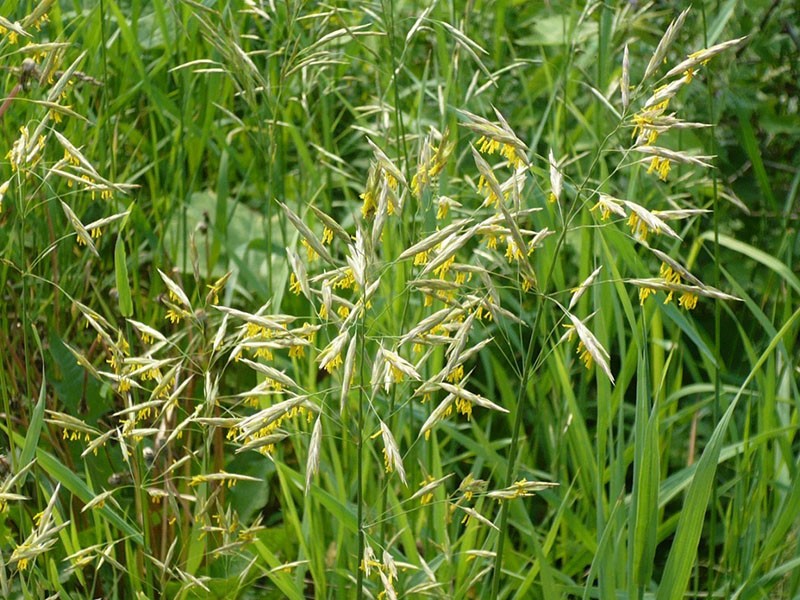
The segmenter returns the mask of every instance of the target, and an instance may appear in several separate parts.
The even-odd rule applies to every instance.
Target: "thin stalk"
[[[397,150],[402,156],[402,165],[407,181],[412,181],[411,164],[406,137],[405,125],[402,111],[400,107],[401,98],[398,83],[398,78],[400,70],[395,45],[395,29],[394,0],[382,1],[382,7],[387,30],[391,70],[391,84],[393,96],[394,112],[397,133],[396,142]],[[417,219],[412,219],[409,225],[408,220],[403,219],[402,236],[404,241],[414,239],[417,226]],[[403,60],[402,53],[399,60]],[[412,193],[411,198],[415,199]]]
[[[2,404],[6,430],[9,432],[8,438],[9,448],[9,456],[15,469],[20,467],[14,464],[17,456],[15,446],[14,437],[9,433],[13,431],[13,425],[12,414],[10,406],[10,382],[6,380],[6,372],[5,357],[0,358],[0,400]],[[8,322],[6,311],[3,311],[2,321],[3,331],[9,331]],[[9,360],[9,369],[11,366],[11,361]],[[7,343],[10,340],[3,340]]]
[[[0,386],[5,422],[8,435],[8,454],[12,468],[16,472],[22,466],[17,464],[17,455],[14,438],[12,434],[14,422],[10,405],[10,396],[13,391],[8,382],[5,381],[5,365],[0,362]],[[12,273],[15,271],[22,275],[22,269],[9,262],[3,264],[3,268],[0,289],[13,288],[14,283],[9,281],[9,269]],[[10,310],[2,310],[2,321],[5,343],[10,344],[13,334],[8,322]],[[5,353],[9,371],[9,379],[13,380],[14,359],[12,353]],[[22,205],[21,193],[19,186],[15,186],[18,209]],[[27,360],[27,354],[24,354],[25,360]]]
[[[363,316],[359,319],[356,331],[360,346],[360,366],[358,398],[357,429],[357,454],[356,458],[357,466],[357,553],[357,600],[363,600],[364,596],[363,581],[364,570],[360,567],[364,556],[363,503],[364,503],[363,492],[364,477],[363,458],[364,398],[365,366],[367,359],[365,346]]]
[[[23,345],[23,355],[27,365],[35,364],[34,358],[29,353],[29,328],[33,326],[29,315],[28,300],[28,288],[27,279],[29,272],[29,265],[23,264],[25,260],[24,253],[20,251],[20,259],[19,270],[21,277],[21,308],[20,312],[21,318]],[[22,242],[25,238],[25,225],[27,209],[24,205],[25,200],[20,192],[17,196],[18,198],[18,208],[20,216],[18,220],[18,239],[20,242],[19,246],[22,248]],[[26,401],[30,402],[33,398],[33,390],[32,373],[33,369],[25,368]],[[31,231],[34,235],[36,231]]]
[[[531,329],[531,338],[526,349],[522,375],[515,408],[516,411],[509,450],[508,466],[505,479],[505,487],[511,486],[515,475],[517,456],[519,449],[519,438],[522,422],[521,404],[532,376],[538,367],[544,346],[540,347],[536,363],[532,363],[533,352],[536,341],[536,335],[544,310],[544,304],[536,313]],[[570,211],[566,213],[546,276],[543,280],[539,297],[546,300],[546,292],[555,269],[556,259],[565,241],[569,225],[582,204],[584,191],[590,180],[589,175],[593,172],[610,140],[620,127],[618,126],[604,138],[587,171],[586,176],[578,189]],[[500,522],[491,589],[491,598],[498,598],[508,516],[508,508],[504,503],[500,508]]]
[[[410,165],[403,116],[400,107],[400,94],[397,79],[399,72],[397,61],[395,46],[394,0],[388,0],[388,13],[384,3],[384,18],[387,19],[387,25],[389,41],[390,58],[392,68],[391,77],[394,99],[394,108],[395,118],[398,129],[398,148],[402,150],[406,171],[406,177],[410,182]]]
[[[400,108],[400,93],[398,84],[399,68],[398,62],[403,60],[403,52],[398,60],[396,49],[395,7],[394,0],[381,2],[387,29],[391,70],[391,83],[394,100],[394,113],[397,133],[396,142],[398,153],[402,155],[402,161],[407,181],[411,181],[411,167],[402,110]],[[384,509],[389,506],[388,493],[388,487],[390,483],[387,477],[387,484],[382,487],[379,499],[378,514],[382,514]],[[396,385],[389,399],[387,417],[394,414],[396,395]],[[402,247],[407,247],[414,235],[410,235],[405,225],[402,229]],[[384,543],[388,520],[382,519],[380,533],[380,543]],[[399,322],[405,323],[407,304],[405,304]],[[410,224],[412,229],[416,229],[417,221],[413,219]],[[392,303],[392,314],[396,308],[396,303]],[[398,319],[393,319],[394,323],[398,323]],[[403,219],[404,226],[408,220]],[[391,284],[396,283],[393,278]],[[390,296],[395,297],[394,292]]]
[[[101,0],[99,13],[100,19],[101,50],[103,74],[103,82],[109,82],[108,67],[106,22],[105,1]],[[103,113],[103,119],[102,123],[103,133],[102,139],[109,140],[112,136],[108,134],[109,117],[110,113],[109,106],[109,94],[105,86],[101,90]],[[111,145],[110,162],[111,171],[110,176],[112,181],[116,181],[116,153],[113,149]],[[105,144],[98,144],[101,151],[105,148]]]
[[[719,422],[721,410],[721,376],[720,369],[721,345],[721,304],[718,300],[714,305],[714,349],[716,361],[713,366],[714,388],[714,397],[712,407],[712,414],[713,424]],[[716,589],[715,582],[715,554],[714,541],[716,537],[717,521],[717,512],[712,508],[717,506],[717,487],[713,486],[711,492],[708,531],[708,566],[707,573],[708,577],[707,586],[708,590]],[[721,277],[720,268],[719,245],[719,205],[718,182],[716,169],[711,169],[712,187],[714,242],[713,246],[714,260],[714,286],[719,290]],[[714,100],[710,82],[706,84],[709,123],[712,123],[710,141],[712,148],[711,155],[717,155],[716,142],[713,125],[715,121],[714,110]],[[701,4],[701,10],[703,25],[704,47],[708,47],[708,28],[705,4]],[[707,77],[710,78],[711,71],[707,71]]]
[[[535,335],[545,308],[543,304],[536,313],[531,329],[531,340],[526,349],[520,386],[517,394],[515,410],[515,417],[509,449],[508,466],[505,479],[505,487],[509,487],[513,482],[516,466],[522,418],[522,403],[531,377],[535,369],[531,361],[535,344]],[[508,503],[503,503],[500,508],[500,521],[496,554],[493,572],[491,598],[498,598],[508,517]],[[546,277],[543,283],[541,297],[545,296],[544,291],[547,287],[555,266],[555,258],[550,264]],[[566,236],[567,227],[561,230],[553,257],[557,256]]]
[[[0,107],[0,117],[2,117],[8,109],[16,96],[23,87],[21,83],[17,83],[4,101]]]

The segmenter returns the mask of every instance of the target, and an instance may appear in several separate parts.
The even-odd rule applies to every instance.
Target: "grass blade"
[[[800,316],[799,307],[781,328],[753,367],[715,429],[700,459],[679,520],[676,536],[673,542],[656,599],[661,600],[678,600],[683,597],[687,587],[692,567],[696,557],[706,509],[711,492],[724,436],[733,414],[742,395],[759,370]]]

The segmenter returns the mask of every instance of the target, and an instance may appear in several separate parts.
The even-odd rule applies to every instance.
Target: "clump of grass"
[[[725,543],[718,568],[732,568],[757,547],[767,555],[741,577],[706,576],[698,545],[710,497],[726,506],[745,507],[714,480],[725,460],[769,462],[757,435],[724,448],[724,435],[749,384],[768,371],[765,387],[796,395],[781,363],[791,364],[788,339],[799,313],[789,314],[764,347],[750,348],[747,376],[723,386],[719,324],[713,349],[694,316],[712,305],[735,315],[738,297],[766,324],[768,320],[739,285],[694,268],[704,240],[744,250],[716,231],[697,235],[710,208],[691,193],[715,157],[695,150],[707,125],[684,118],[687,89],[697,89],[710,60],[744,43],[739,37],[678,59],[690,12],[680,13],[648,53],[626,36],[642,13],[591,5],[580,15],[549,15],[564,33],[562,53],[533,72],[550,83],[543,119],[532,122],[488,90],[510,90],[505,77],[529,63],[492,64],[515,44],[477,44],[484,25],[456,24],[443,8],[384,5],[320,11],[248,3],[243,13],[153,3],[152,22],[136,31],[113,1],[92,32],[148,59],[158,31],[169,47],[170,24],[180,24],[192,46],[153,63],[181,86],[174,97],[159,91],[160,79],[150,79],[137,116],[156,138],[168,122],[179,132],[150,141],[113,114],[109,90],[76,58],[19,117],[17,107],[34,71],[55,72],[72,48],[52,41],[6,56],[50,57],[48,65],[23,63],[0,116],[26,123],[10,145],[8,181],[0,186],[10,224],[5,235],[3,281],[11,286],[22,362],[54,358],[40,376],[19,367],[1,382],[10,466],[0,490],[0,503],[18,535],[6,530],[2,590],[7,597],[63,593],[86,596],[236,597],[259,592],[274,597],[545,596],[682,595],[689,589],[742,595],[780,580],[793,559],[781,541],[797,511],[789,476],[769,534]],[[99,110],[98,129],[121,131],[133,166],[122,167],[113,151],[81,143],[78,107]],[[18,24],[2,21],[5,49],[55,7],[45,1]],[[574,49],[596,26],[600,50],[595,81]],[[672,441],[690,435],[691,444],[708,441],[696,466]],[[708,428],[699,415],[729,399],[727,410]],[[163,148],[177,173],[193,175],[166,183]],[[31,401],[15,419],[11,388]],[[195,101],[192,90],[214,96],[216,104]],[[792,284],[779,262],[762,259]],[[101,232],[117,231],[113,254],[107,239]],[[192,180],[202,163],[207,181]],[[436,43],[428,59],[418,48]],[[42,336],[43,321],[58,334]]]

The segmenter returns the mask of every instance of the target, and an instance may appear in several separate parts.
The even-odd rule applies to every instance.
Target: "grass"
[[[796,271],[798,171],[791,162],[800,124],[786,57],[798,54],[789,7],[697,6],[685,15],[656,4],[425,4],[412,1],[319,4],[107,1],[0,3],[5,98],[0,113],[9,153],[4,160],[0,232],[2,459],[0,593],[8,598],[302,598],[433,597],[562,598],[797,597],[798,573],[797,379],[800,280]],[[52,78],[25,77],[26,56]],[[706,47],[696,61],[670,70]]]

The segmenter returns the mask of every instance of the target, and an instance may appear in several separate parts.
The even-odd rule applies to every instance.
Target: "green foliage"
[[[648,3],[420,3],[413,0],[336,3],[0,1],[0,62],[4,95],[0,118],[8,153],[0,167],[0,401],[0,595],[9,598],[274,598],[429,597],[564,598],[794,597],[800,594],[797,343],[800,326],[797,223],[798,37],[791,6],[731,1],[682,14]]]

